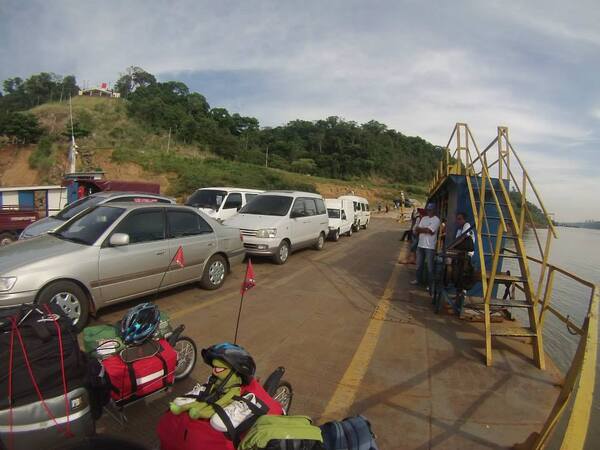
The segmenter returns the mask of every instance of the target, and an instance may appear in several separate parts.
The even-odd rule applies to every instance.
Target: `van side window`
[[[361,206],[362,211],[365,211],[365,204],[363,203],[360,204]]]
[[[354,210],[357,211],[361,210],[360,209],[360,204],[359,206],[358,202],[354,201],[356,202],[353,202],[354,206]]]
[[[230,193],[223,207],[223,209],[236,209],[241,208],[242,204],[242,197],[240,193]]]
[[[315,201],[318,215],[326,214],[327,213],[327,209],[326,208],[323,200],[319,198],[316,198]]]
[[[345,211],[346,210],[342,210],[341,214],[341,218],[342,220],[346,220],[347,218]]]
[[[299,216],[306,216],[304,199],[298,197],[295,201],[290,214],[296,214]]]
[[[317,208],[316,204],[315,199],[309,198],[304,198],[305,211],[307,216],[312,216],[317,215]]]
[[[369,204],[366,204],[365,207],[366,207],[366,211],[369,211]]]
[[[245,194],[246,199],[246,203],[248,203],[255,198],[258,194],[248,193]]]

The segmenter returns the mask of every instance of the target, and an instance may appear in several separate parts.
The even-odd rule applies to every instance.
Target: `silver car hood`
[[[87,249],[89,246],[60,239],[49,234],[45,234],[34,238],[20,241],[7,246],[0,247],[0,275],[10,275],[12,271],[27,265],[32,265],[38,262],[61,256],[66,254],[70,254]]]
[[[26,227],[22,234],[22,239],[28,239],[48,232],[53,230],[65,222],[54,217],[47,217],[39,220],[33,223]]]

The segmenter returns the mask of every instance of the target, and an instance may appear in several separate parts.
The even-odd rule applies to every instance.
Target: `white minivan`
[[[353,202],[349,200],[339,199],[325,199],[325,204],[327,209],[329,220],[329,238],[336,242],[341,235],[351,236],[353,231],[354,219],[354,209]]]
[[[196,208],[203,212],[212,218],[221,222],[235,215],[244,206],[258,195],[264,191],[249,189],[243,189],[231,187],[209,187],[199,189],[192,194],[184,204]]]
[[[291,251],[312,246],[319,251],[323,248],[329,229],[329,224],[327,212],[323,198],[317,194],[295,191],[270,191],[259,195],[250,203],[243,207],[237,215],[225,221],[224,225],[241,229],[247,254],[271,256],[276,264],[284,264],[287,260]]]
[[[368,200],[365,198],[353,195],[345,195],[339,197],[339,199],[352,201],[354,206],[355,215],[354,222],[354,231],[357,232],[362,228],[367,229],[370,222],[371,215]]]

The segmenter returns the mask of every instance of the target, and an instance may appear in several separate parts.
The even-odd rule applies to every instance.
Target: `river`
[[[600,230],[577,228],[557,227],[558,239],[553,240],[549,261],[553,264],[596,284],[600,284]],[[576,325],[581,325],[588,309],[590,294],[590,289],[579,284],[557,275],[555,279],[554,294],[551,302],[562,314],[569,315]],[[544,346],[548,355],[563,372],[567,370],[573,357],[578,337],[570,334],[565,325],[548,313],[544,329]],[[600,440],[600,380],[596,376],[596,386],[593,405],[592,415],[586,448],[596,448]],[[523,235],[528,255],[538,257],[539,253],[537,242],[533,231],[529,230]],[[543,246],[546,236],[547,230],[537,230]],[[530,269],[537,279],[539,272],[537,264],[531,264]],[[504,270],[510,266],[509,262],[505,260]],[[597,375],[600,367],[600,356],[597,367]]]

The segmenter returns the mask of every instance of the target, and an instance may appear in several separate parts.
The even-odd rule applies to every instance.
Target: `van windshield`
[[[193,193],[188,199],[184,205],[200,208],[210,208],[216,211],[219,209],[224,200],[227,195],[227,191],[219,190],[206,189],[202,189]]]
[[[82,198],[72,203],[59,212],[55,217],[57,220],[65,221],[70,219],[79,213],[100,203],[104,198],[94,195]]]
[[[286,216],[292,204],[293,199],[292,197],[277,195],[259,195],[239,211],[240,214],[271,215],[269,216]]]
[[[331,218],[339,219],[340,217],[340,210],[338,209],[329,209],[328,207],[327,211],[328,213],[328,217]]]

